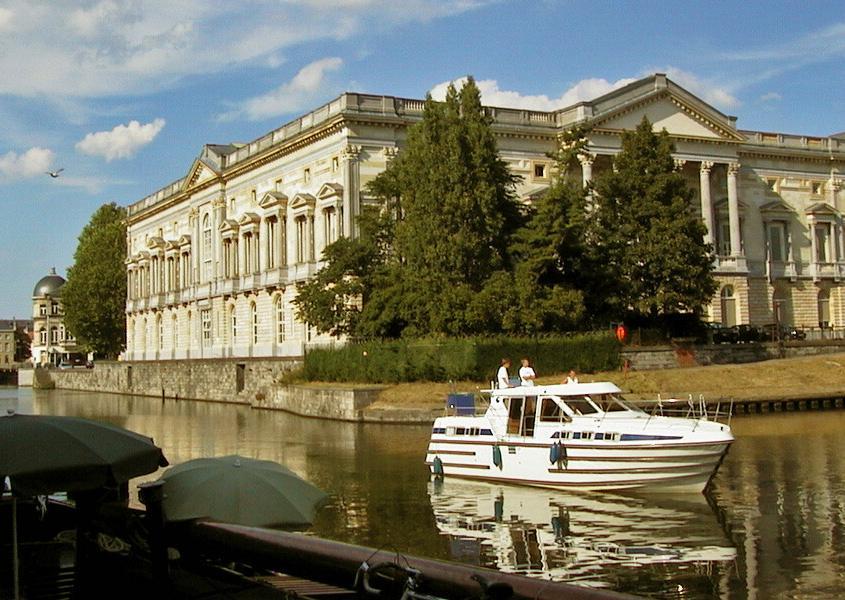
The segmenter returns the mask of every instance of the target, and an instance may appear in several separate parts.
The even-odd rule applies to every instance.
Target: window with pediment
[[[831,246],[832,241],[831,228],[831,223],[827,222],[823,222],[814,224],[813,233],[815,238],[816,254],[815,258],[816,262],[822,263],[831,262],[833,254]]]

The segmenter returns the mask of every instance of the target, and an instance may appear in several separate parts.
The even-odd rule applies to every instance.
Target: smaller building
[[[14,320],[0,320],[0,369],[9,366],[15,362],[15,337],[16,325]]]
[[[64,312],[61,300],[61,290],[66,281],[63,277],[56,274],[55,269],[51,269],[50,273],[39,280],[34,289],[33,296],[32,330],[31,361],[35,366],[59,365],[63,362],[69,362],[75,357],[80,356],[80,352],[75,339],[71,333],[66,330],[64,323]]]

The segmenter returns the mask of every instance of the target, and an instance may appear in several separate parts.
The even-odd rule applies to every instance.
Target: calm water
[[[61,391],[39,392],[0,387],[0,412],[12,407],[22,413],[77,415],[111,422],[153,437],[173,464],[197,457],[234,453],[282,462],[331,494],[331,502],[321,514],[313,530],[322,537],[418,555],[447,559],[661,598],[836,598],[845,594],[845,411],[775,414],[734,418],[733,425],[737,440],[721,468],[711,494],[673,498],[584,493],[573,494],[458,481],[430,482],[423,460],[429,433],[428,426],[361,425],[304,419],[278,412],[252,410],[240,406]]]

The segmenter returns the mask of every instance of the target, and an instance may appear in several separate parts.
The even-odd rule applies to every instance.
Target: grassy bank
[[[650,371],[639,371],[624,373],[619,371],[580,375],[580,381],[612,381],[625,391],[627,396],[634,398],[652,398],[659,394],[665,397],[686,397],[689,393],[696,397],[702,393],[707,399],[798,398],[811,396],[845,394],[845,354],[829,354],[817,356],[775,360],[737,365],[719,365]],[[385,387],[373,408],[438,408],[443,406],[445,395],[451,391],[474,391],[488,387],[490,383],[463,381],[453,385],[441,383],[409,383]],[[541,375],[537,378],[540,384],[560,383],[564,374]]]

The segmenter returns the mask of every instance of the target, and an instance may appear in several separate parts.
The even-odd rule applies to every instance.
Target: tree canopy
[[[82,347],[102,357],[115,358],[125,347],[125,319],[126,285],[125,265],[126,251],[126,214],[123,208],[111,203],[102,206],[95,212],[80,234],[74,257],[74,264],[68,271],[67,281],[62,288],[62,300],[65,312],[65,325]]]
[[[600,277],[611,284],[613,289],[604,295],[605,310],[620,317],[624,315],[654,319],[675,313],[700,313],[715,291],[712,247],[704,242],[705,226],[693,207],[692,191],[676,168],[672,154],[674,149],[666,130],[656,133],[648,119],[644,118],[635,130],[623,133],[621,152],[614,158],[614,168],[596,177],[594,202],[589,212],[586,242],[594,258],[593,265],[600,268]]]
[[[517,179],[499,156],[490,120],[481,104],[480,93],[471,77],[459,91],[450,85],[444,103],[426,99],[422,121],[409,129],[406,147],[367,188],[377,200],[377,208],[363,218],[359,240],[345,240],[325,251],[326,274],[302,286],[295,302],[300,316],[321,330],[369,337],[382,336],[471,333],[485,331],[502,319],[499,311],[491,311],[483,290],[510,272],[512,236],[524,221],[514,190]],[[363,302],[359,308],[350,295],[360,292]]]

